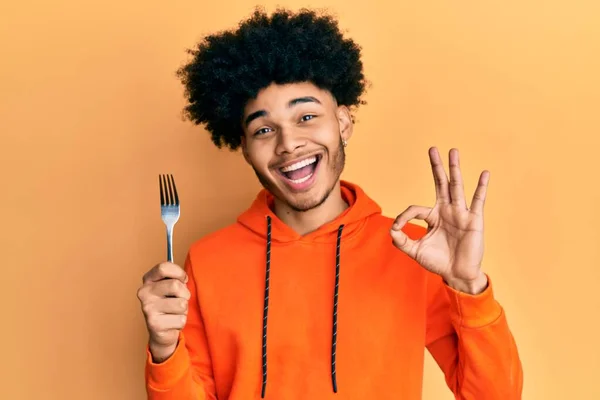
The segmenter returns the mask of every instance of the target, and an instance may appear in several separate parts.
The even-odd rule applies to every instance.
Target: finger
[[[159,297],[175,297],[184,299],[189,300],[190,296],[190,293],[186,285],[179,280],[175,279],[167,279],[156,282],[152,285],[152,294]]]
[[[155,314],[148,317],[147,322],[148,329],[152,332],[157,333],[174,329],[183,329],[187,321],[187,315],[171,314]]]
[[[407,222],[413,219],[427,220],[431,213],[432,209],[428,207],[412,205],[407,208],[407,209],[397,216],[392,226],[392,230],[397,231],[401,230]]]
[[[483,171],[480,176],[477,187],[474,193],[473,198],[471,205],[470,211],[476,214],[482,214],[484,209],[485,202],[487,193],[487,188],[489,181],[490,175],[489,171]]]
[[[391,230],[390,233],[392,237],[393,244],[399,249],[405,253],[410,257],[414,259],[416,256],[416,248],[417,250],[416,242],[408,237],[407,234],[400,230]]]
[[[157,313],[164,314],[171,314],[186,315],[188,308],[188,300],[184,298],[163,298],[153,303],[149,306],[152,310],[148,311],[153,311]]]
[[[429,149],[429,155],[435,184],[436,192],[436,198],[438,203],[450,203],[450,196],[448,190],[448,179],[445,171],[443,165],[441,158],[438,151],[434,146]]]
[[[464,192],[464,186],[460,166],[459,153],[457,149],[451,149],[449,153],[449,159],[450,181],[449,183],[450,189],[451,202],[456,205],[465,209],[467,208]]]
[[[157,265],[150,270],[144,275],[142,280],[144,284],[159,281],[166,278],[177,279],[184,283],[187,283],[188,279],[187,275],[183,268],[173,263],[168,262],[164,262]]]

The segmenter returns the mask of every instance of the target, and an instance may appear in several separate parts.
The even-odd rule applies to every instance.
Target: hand
[[[480,269],[484,251],[484,222],[483,213],[487,187],[489,179],[489,171],[482,171],[470,208],[467,207],[460,168],[458,150],[452,149],[449,153],[450,181],[447,176],[437,148],[430,148],[429,154],[436,190],[436,202],[434,207],[410,206],[396,218],[391,233],[394,245],[428,270],[441,276],[447,284],[456,289],[471,294],[481,293],[487,286],[487,278]],[[419,240],[411,240],[401,229],[406,223],[414,218],[424,220],[428,225],[428,233]]]
[[[159,363],[164,361],[170,357],[176,349],[180,330],[184,328],[187,318],[188,302],[190,298],[190,293],[186,286],[188,278],[184,270],[176,264],[166,262],[155,266],[144,275],[143,284],[138,290],[137,295],[141,303],[149,335],[149,347],[154,361]]]

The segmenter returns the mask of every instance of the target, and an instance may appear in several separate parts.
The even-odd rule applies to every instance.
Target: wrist
[[[166,346],[162,345],[158,345],[150,343],[149,345],[149,349],[152,356],[152,361],[157,364],[163,363],[171,357],[175,351],[178,343],[171,345]]]
[[[482,293],[488,286],[488,278],[481,270],[479,274],[476,278],[468,280],[463,279],[449,278],[448,279],[444,278],[444,280],[448,286],[457,291],[472,295],[477,295]]]

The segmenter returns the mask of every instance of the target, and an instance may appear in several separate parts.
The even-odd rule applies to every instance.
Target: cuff
[[[498,302],[494,298],[492,283],[488,275],[488,286],[484,291],[476,295],[467,294],[456,290],[447,285],[446,286],[447,293],[450,301],[450,310],[452,321],[456,323],[458,327],[477,328],[483,327],[496,321],[502,314],[502,309]]]
[[[157,363],[153,362],[152,355],[148,346],[147,348],[146,373],[149,386],[156,390],[163,391],[172,389],[176,384],[185,374],[190,363],[189,354],[185,345],[185,340],[181,332],[177,346],[173,354],[168,359],[161,363]]]

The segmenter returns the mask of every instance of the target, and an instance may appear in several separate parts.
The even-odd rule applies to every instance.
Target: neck
[[[275,199],[275,209],[274,211],[278,218],[300,235],[304,235],[316,230],[323,225],[332,221],[340,215],[348,206],[342,197],[341,193],[340,182],[338,181],[326,200],[322,204],[317,207],[307,211],[301,212],[292,209],[281,201]]]

